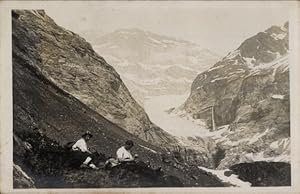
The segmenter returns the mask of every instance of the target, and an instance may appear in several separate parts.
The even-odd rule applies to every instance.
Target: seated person
[[[92,154],[87,147],[87,141],[88,141],[94,136],[88,131],[81,136],[83,137],[79,139],[72,147],[72,151],[76,153],[78,159],[83,161],[83,162],[80,167],[89,167],[94,169],[98,169],[92,162]]]
[[[116,155],[117,153],[117,160],[122,163],[127,162],[134,162],[137,157],[137,156],[136,154],[134,158],[129,150],[134,146],[134,144],[132,140],[128,140],[124,143],[126,144],[118,149]]]

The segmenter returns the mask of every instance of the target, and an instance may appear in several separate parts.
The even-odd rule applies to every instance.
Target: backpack
[[[71,150],[73,145],[77,142],[74,141],[72,141],[67,143],[63,146],[68,150]]]

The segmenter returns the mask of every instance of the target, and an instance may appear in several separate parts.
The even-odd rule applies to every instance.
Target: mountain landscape
[[[13,106],[13,162],[14,188],[84,188],[125,187],[214,187],[237,186],[290,186],[290,164],[286,159],[289,155],[289,83],[287,58],[288,54],[288,24],[282,27],[275,26],[247,40],[236,50],[211,67],[219,57],[210,51],[201,49],[195,44],[135,29],[117,31],[92,46],[77,34],[57,25],[43,10],[13,10],[12,15]],[[141,75],[144,81],[137,90],[146,92],[140,96],[170,94],[181,94],[188,85],[192,83],[191,93],[187,100],[181,107],[168,110],[168,114],[200,121],[208,128],[214,128],[205,135],[192,137],[186,142],[152,122],[144,109],[132,95],[132,89],[137,86],[137,78],[125,81],[134,74]],[[88,129],[94,136],[87,144],[97,153],[97,165],[102,165],[109,159],[115,156],[116,151],[128,138],[136,142],[132,152],[138,154],[142,165],[137,165],[133,168],[125,168],[120,165],[110,169],[104,168],[96,170],[73,167],[66,144],[77,139]],[[176,85],[174,81],[183,78],[189,81]],[[209,106],[213,106],[213,112],[201,113]],[[124,41],[123,49],[114,48]],[[135,36],[144,41],[133,41]],[[254,162],[255,157],[265,161]]]
[[[215,63],[221,57],[213,52],[202,48],[198,45],[194,43],[165,36],[156,34],[151,32],[134,28],[132,29],[121,29],[94,39],[93,40],[93,48],[105,58],[120,74],[124,82],[135,99],[143,106],[147,97],[150,96],[177,94],[183,94],[188,91],[192,82],[199,73],[207,69]]]
[[[125,129],[131,133],[138,136],[143,139],[150,142],[154,142],[161,145],[176,143],[176,140],[162,130],[151,122],[142,107],[137,104],[122,81],[119,75],[112,66],[108,65],[104,59],[94,52],[90,44],[85,41],[84,39],[73,33],[57,26],[52,19],[48,17],[44,17],[40,14],[36,13],[33,19],[28,20],[28,26],[31,27],[39,46],[39,63],[32,64],[40,70],[41,74],[45,76],[56,85],[63,90],[76,98],[107,119]],[[35,30],[40,26],[44,27],[39,31]],[[38,39],[39,34],[43,34],[42,38]]]
[[[288,22],[281,26],[273,26],[263,32],[260,32],[254,36],[246,40],[235,50],[231,52],[209,69],[199,74],[193,82],[190,95],[183,105],[172,112],[183,117],[188,117],[205,122],[211,133],[207,135],[213,138],[221,149],[225,151],[225,156],[220,163],[218,168],[222,169],[237,163],[262,160],[271,161],[279,161],[290,162],[290,126],[289,71],[289,43]]]
[[[171,172],[170,176],[179,177],[184,180],[170,186],[191,185],[207,186],[212,185],[224,185],[217,177],[183,163],[182,157],[174,152],[167,152],[172,146],[181,147],[174,137],[153,124],[142,109],[131,96],[126,87],[115,70],[101,57],[93,51],[89,43],[77,35],[56,25],[54,21],[42,11],[12,11],[13,25],[13,33],[14,111],[14,173],[17,185],[31,185],[35,182],[37,187],[49,187],[52,180],[59,176],[52,186],[56,187],[83,186],[87,182],[94,179],[90,171],[83,175],[75,182],[70,182],[67,178],[77,177],[76,172],[61,169],[61,164],[65,159],[63,145],[70,141],[75,140],[86,130],[90,130],[95,136],[90,143],[99,152],[107,157],[114,157],[116,149],[122,145],[126,139],[133,139],[136,143],[135,150],[143,161],[149,161],[153,168],[160,167],[166,172]],[[122,184],[112,180],[108,180],[107,187],[111,184],[117,186],[146,186],[145,184],[131,182]],[[102,172],[103,179],[99,179],[97,183],[93,182],[86,185],[88,187],[100,187],[106,182],[99,183],[111,175],[107,172]],[[167,163],[162,162],[162,156],[169,158]],[[148,186],[156,186],[151,181]],[[195,177],[190,174],[196,172]],[[208,180],[203,182],[203,178]],[[161,183],[161,179],[156,182]]]

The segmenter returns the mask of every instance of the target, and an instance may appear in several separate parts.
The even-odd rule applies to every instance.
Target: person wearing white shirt
[[[82,139],[81,137],[72,147],[72,151],[79,153],[80,157],[83,157],[85,159],[82,164],[81,167],[90,167],[94,169],[98,169],[92,162],[92,154],[89,150],[87,146],[87,141],[89,141],[91,139],[93,135],[88,131],[86,133],[82,135]]]
[[[120,162],[129,162],[134,161],[137,156],[136,154],[135,157],[133,157],[130,151],[130,150],[134,145],[133,141],[129,140],[128,139],[125,143],[125,145],[119,148],[116,153],[117,155],[117,160]]]
[[[87,152],[90,153],[89,149],[88,151],[86,140],[87,142],[90,138],[90,136],[85,136],[81,138],[72,146],[72,150],[75,151]]]

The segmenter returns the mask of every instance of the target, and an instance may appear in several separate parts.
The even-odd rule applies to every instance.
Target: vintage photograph
[[[291,24],[288,6],[278,6],[276,2],[254,6],[250,3],[232,2],[221,6],[195,1],[188,2],[178,1],[125,1],[121,2],[105,1],[90,1],[84,3],[79,1],[68,6],[48,6],[41,9],[11,9],[13,108],[13,189],[49,188],[98,188],[217,187],[235,187],[239,188],[291,186],[290,68],[291,64],[290,34]]]

